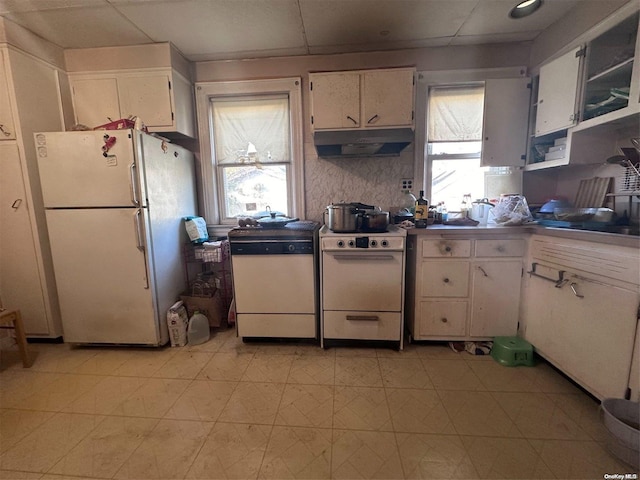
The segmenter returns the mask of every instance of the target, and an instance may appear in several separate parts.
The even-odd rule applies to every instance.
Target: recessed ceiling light
[[[543,0],[523,0],[510,11],[509,16],[515,19],[522,18],[532,14],[542,6]]]

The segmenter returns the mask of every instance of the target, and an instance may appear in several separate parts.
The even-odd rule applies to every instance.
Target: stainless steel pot
[[[376,210],[365,210],[361,216],[361,230],[364,232],[386,232],[389,224],[389,212]]]
[[[358,231],[359,223],[360,211],[357,206],[351,203],[340,203],[338,204],[332,204],[326,207],[327,217],[328,217],[325,222],[330,230],[334,232],[343,233],[354,232]]]

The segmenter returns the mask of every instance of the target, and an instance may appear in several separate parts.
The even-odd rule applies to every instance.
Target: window
[[[473,199],[484,197],[484,173],[489,169],[480,165],[482,142],[482,127],[484,96],[484,85],[464,85],[456,86],[431,87],[429,91],[427,117],[427,163],[431,170],[431,197],[432,203],[444,202],[450,210],[457,210],[462,200],[464,194],[471,194]]]
[[[237,217],[252,215],[269,207],[273,210],[292,216],[301,215],[304,210],[302,202],[302,159],[300,89],[300,79],[208,83],[197,85],[197,103],[200,131],[202,160],[204,213],[209,224],[235,225]]]

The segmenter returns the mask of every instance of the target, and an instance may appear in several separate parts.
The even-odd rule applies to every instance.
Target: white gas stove
[[[321,253],[321,342],[323,347],[348,341],[387,342],[402,350],[403,344],[404,314],[404,287],[406,230],[390,224],[387,231],[380,233],[333,233],[325,224],[319,232]]]

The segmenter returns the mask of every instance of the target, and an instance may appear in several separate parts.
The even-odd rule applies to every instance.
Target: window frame
[[[196,94],[196,110],[200,143],[201,195],[201,206],[203,215],[209,225],[230,227],[234,225],[235,221],[223,218],[222,192],[219,186],[218,166],[215,162],[214,146],[212,142],[213,134],[213,126],[211,122],[211,100],[216,97],[257,96],[284,94],[289,97],[289,115],[291,142],[291,162],[289,166],[289,190],[288,195],[291,208],[289,215],[296,217],[304,217],[304,174],[302,96],[300,76],[278,79],[212,82],[197,82],[195,90]]]

